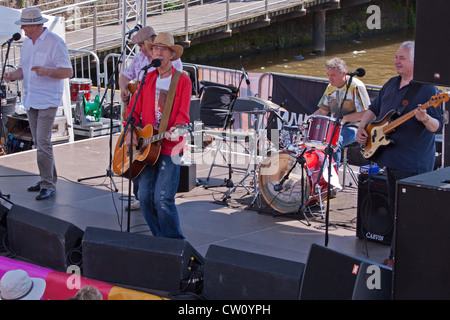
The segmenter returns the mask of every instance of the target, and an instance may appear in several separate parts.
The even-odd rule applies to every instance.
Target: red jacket
[[[155,115],[155,99],[156,81],[158,74],[157,68],[146,76],[145,82],[137,99],[136,105],[133,116],[136,124],[141,122],[143,127],[150,124],[154,127],[156,126]],[[172,109],[169,119],[166,131],[177,125],[185,125],[190,122],[189,113],[192,85],[191,81],[188,76],[182,74],[179,79],[177,86]],[[166,155],[173,155],[181,153],[183,148],[185,139],[181,136],[178,140],[170,141],[165,139],[162,141],[161,154]],[[127,108],[127,117],[128,117],[133,107],[135,98],[137,94],[134,94]],[[176,70],[174,67],[172,77]]]

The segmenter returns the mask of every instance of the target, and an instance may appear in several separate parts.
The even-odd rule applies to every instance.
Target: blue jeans
[[[158,160],[153,166],[147,165],[142,171],[138,177],[138,181],[139,187],[138,194],[141,210],[151,231],[154,236],[161,237],[184,239],[183,235],[180,228],[178,213],[175,203],[175,196],[177,192],[180,174],[180,156],[176,156],[160,155]],[[175,158],[175,163],[172,159]]]
[[[353,143],[357,142],[356,136],[357,130],[359,128],[347,126],[345,126],[341,129],[341,133],[340,133],[338,146],[336,150],[333,154],[333,159],[335,160],[336,164],[336,168],[339,169],[340,164],[341,160],[341,156],[342,148]]]

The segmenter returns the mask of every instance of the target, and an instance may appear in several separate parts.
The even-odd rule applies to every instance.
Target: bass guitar
[[[166,132],[158,133],[154,134],[154,127],[150,124],[141,129],[134,127],[134,133],[136,136],[138,142],[138,146],[132,146],[132,150],[122,139],[126,132],[122,132],[118,139],[115,147],[112,165],[113,172],[117,175],[119,175],[129,179],[130,169],[131,167],[131,178],[134,179],[140,174],[146,165],[154,165],[159,157],[161,146],[155,142],[162,140]],[[188,125],[185,126],[177,126],[177,129],[173,131],[175,135],[182,135],[190,131]],[[130,164],[130,151],[132,151],[133,157]]]
[[[367,125],[365,129],[368,135],[367,143],[361,152],[364,158],[369,159],[375,156],[375,155],[380,148],[394,142],[387,137],[397,127],[413,117],[415,109],[392,121],[391,119],[397,112],[394,110],[389,111],[381,120],[372,122]],[[430,97],[432,98],[426,103],[416,108],[426,109],[432,106],[436,108],[443,102],[447,102],[449,98],[448,94],[441,94]]]

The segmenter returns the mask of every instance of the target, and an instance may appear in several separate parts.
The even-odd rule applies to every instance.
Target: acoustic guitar
[[[154,134],[154,127],[150,124],[141,129],[134,127],[134,131],[139,145],[133,146],[131,150],[128,145],[121,139],[124,139],[125,131],[121,133],[115,147],[112,165],[113,172],[118,175],[129,178],[131,167],[131,178],[134,179],[140,174],[146,165],[154,165],[159,157],[161,146],[155,142],[164,139],[165,132]],[[188,125],[185,126],[177,126],[177,129],[173,132],[177,135],[182,135],[190,131]],[[133,158],[130,165],[130,151],[132,151]]]
[[[393,130],[414,116],[414,111],[419,108],[426,109],[432,106],[436,108],[443,102],[447,102],[449,98],[448,94],[441,94],[430,97],[432,98],[428,102],[398,118],[392,121],[392,117],[397,114],[396,110],[391,110],[380,120],[369,123],[365,129],[368,135],[367,143],[363,150],[361,151],[364,158],[369,159],[375,156],[381,147],[386,146],[393,142],[387,137]]]

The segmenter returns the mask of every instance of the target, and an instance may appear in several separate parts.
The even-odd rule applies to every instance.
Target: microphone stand
[[[350,75],[346,86],[346,90],[344,96],[337,114],[335,119],[336,121],[333,127],[333,131],[327,146],[325,150],[325,159],[328,159],[328,173],[327,196],[327,205],[325,217],[325,246],[328,246],[329,237],[328,233],[329,225],[329,208],[331,189],[331,178],[332,160],[333,150],[331,146],[331,142],[332,142],[336,133],[338,124],[343,117],[342,111],[343,109],[343,105],[346,99],[348,92],[350,86],[354,75]],[[321,166],[317,179],[317,183],[319,183],[321,177],[324,169],[325,161]]]
[[[6,84],[5,86],[5,91],[4,93],[0,86],[0,124],[1,129],[0,134],[0,138],[5,138],[5,142],[6,140],[6,135],[3,122],[3,108],[1,100],[6,97]],[[3,66],[2,67],[2,73],[0,83],[0,85],[4,82],[4,76],[8,60],[9,51],[10,51],[11,42],[8,41],[8,45],[7,50],[5,57],[5,61]],[[3,194],[0,190],[0,197],[11,204],[13,203],[9,201],[10,195],[8,194]]]
[[[145,83],[145,79],[147,75],[148,69],[144,68],[144,73],[134,100],[133,106],[131,111],[127,119],[124,129],[124,133],[126,133],[128,129],[132,138],[130,140],[132,144],[135,127],[135,121],[134,117],[133,117],[138,97],[139,97],[142,88]],[[130,232],[130,227],[131,205],[131,201],[132,179],[133,181],[132,175],[133,153],[133,147],[131,144],[128,148],[129,158],[129,164],[128,189],[128,199],[127,222],[127,232]],[[126,135],[127,134],[123,134],[121,139],[118,146],[122,147]]]
[[[85,180],[94,179],[104,177],[109,177],[114,185],[114,193],[119,191],[113,179],[113,172],[111,168],[112,166],[112,152],[113,148],[112,144],[113,124],[113,113],[114,95],[115,79],[118,79],[119,76],[118,71],[119,66],[122,62],[123,55],[124,49],[127,46],[129,39],[127,39],[121,54],[114,67],[114,72],[110,74],[105,92],[101,100],[100,105],[103,109],[103,102],[109,89],[110,91],[110,122],[109,145],[109,165],[106,171],[106,175],[101,175],[77,179],[78,182]]]

